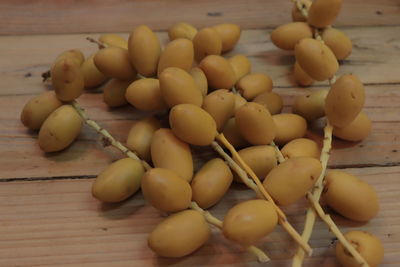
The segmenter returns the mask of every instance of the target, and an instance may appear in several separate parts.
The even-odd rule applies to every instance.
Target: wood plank
[[[290,14],[292,5],[291,1],[272,1],[254,0],[250,1],[230,0],[211,0],[193,1],[171,0],[167,1],[159,0],[149,0],[145,1],[135,0],[104,0],[96,1],[96,5],[90,0],[79,1],[67,0],[62,2],[47,0],[36,1],[28,0],[21,1],[3,0],[0,4],[0,18],[8,23],[0,23],[0,34],[40,34],[63,33],[102,32],[129,32],[136,26],[140,24],[146,24],[157,30],[165,30],[174,23],[182,21],[188,21],[198,27],[202,27],[225,22],[232,22],[241,25],[244,29],[273,27],[291,20]],[[389,25],[400,24],[398,0],[384,0],[380,1],[368,0],[345,0],[343,4],[342,10],[335,24],[340,25],[360,25],[364,26],[375,25]]]
[[[85,40],[86,34],[69,35],[23,36],[0,36],[0,55],[2,62],[0,69],[0,79],[3,85],[0,95],[36,94],[43,90],[40,74],[48,69],[55,57],[63,51],[73,48],[80,48],[87,56],[96,51],[97,47]],[[400,62],[400,39],[396,37],[400,31],[400,26],[389,26],[385,27],[349,28],[343,29],[354,42],[354,50],[350,57],[342,63],[339,74],[352,73],[358,75],[365,84],[385,83],[400,83],[400,77],[398,73],[398,62]],[[234,51],[225,56],[242,53],[250,57],[254,72],[260,72],[268,74],[273,80],[275,86],[282,87],[291,87],[295,86],[292,74],[292,67],[294,59],[292,53],[280,50],[273,45],[269,38],[270,30],[249,30],[243,32],[241,39]],[[162,43],[166,43],[168,39],[166,33],[158,33]],[[95,38],[99,35],[89,35]],[[322,85],[327,83],[316,83]],[[29,49],[26,48],[29,43]]]
[[[26,129],[20,122],[19,117],[22,107],[31,96],[26,94],[19,96],[0,96],[0,106],[4,109],[0,116],[0,150],[2,155],[0,167],[1,172],[0,179],[12,179],[74,176],[78,177],[95,176],[109,163],[122,157],[120,153],[112,148],[103,148],[100,138],[91,128],[85,126],[77,141],[70,147],[64,151],[56,153],[46,154],[39,149],[36,139],[37,133]],[[400,105],[400,85],[366,86],[367,101],[365,110],[373,121],[373,130],[370,136],[362,142],[357,143],[335,140],[333,144],[334,150],[329,163],[331,167],[336,167],[387,165],[400,165],[400,123],[398,113]],[[85,94],[78,101],[85,107],[89,116],[97,121],[120,141],[125,141],[130,128],[134,123],[136,119],[146,116],[146,113],[138,112],[130,106],[114,109],[110,109],[103,103],[101,94]],[[283,96],[285,105],[285,112],[290,112],[289,108],[294,100],[294,96],[304,94],[305,89],[291,88],[276,88],[276,92]],[[215,155],[210,148],[198,149],[197,147],[194,151],[196,166],[200,166],[205,159]],[[322,126],[310,128],[307,136],[315,140],[322,145]]]
[[[159,258],[147,248],[146,235],[162,218],[157,211],[145,203],[140,193],[123,203],[114,205],[104,205],[93,199],[90,194],[91,180],[78,180],[19,182],[2,183],[0,187],[0,209],[2,213],[0,219],[0,266],[62,265],[85,264],[89,266],[142,266],[163,265],[186,266],[258,266],[253,257],[225,239],[217,230],[213,229],[213,237],[201,249],[190,256],[177,260]],[[392,201],[400,189],[400,167],[388,167],[384,168],[364,168],[347,170],[373,185],[378,194],[381,204],[381,209],[377,217],[365,225],[344,226],[350,224],[344,219],[336,216],[336,221],[343,226],[342,231],[355,230],[366,230],[378,236],[383,242],[385,249],[385,260],[381,266],[397,266],[400,255],[400,222],[398,214],[400,203]],[[334,258],[334,247],[331,243],[333,237],[321,222],[317,222],[310,244],[314,249],[314,258],[308,259],[305,266],[338,266]],[[277,228],[260,247],[269,254],[273,261],[271,266],[287,266],[295,248],[294,244],[281,228]],[[219,204],[210,210],[220,219],[234,203],[254,197],[252,192],[244,191],[242,187],[235,185]],[[285,208],[289,219],[297,229],[301,229],[304,218],[305,200]]]

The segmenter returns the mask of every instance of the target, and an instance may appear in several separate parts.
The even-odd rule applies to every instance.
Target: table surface
[[[215,229],[212,238],[196,253],[181,259],[167,259],[158,257],[147,247],[146,236],[162,218],[160,213],[146,203],[140,193],[120,204],[102,204],[91,197],[90,188],[94,178],[109,163],[123,156],[111,147],[103,148],[99,138],[93,130],[85,126],[75,143],[64,151],[45,155],[37,146],[37,132],[27,130],[19,121],[21,108],[32,97],[52,87],[41,82],[40,74],[48,69],[55,56],[66,49],[79,48],[88,56],[96,51],[96,46],[86,41],[85,36],[97,37],[102,32],[128,32],[141,22],[161,31],[157,33],[164,44],[168,41],[164,30],[175,22],[185,20],[200,27],[221,22],[236,22],[243,27],[242,37],[236,49],[225,56],[242,53],[250,57],[254,72],[262,72],[271,76],[274,82],[274,91],[283,96],[285,111],[289,112],[294,96],[304,94],[307,89],[299,88],[294,84],[292,73],[293,57],[291,53],[279,50],[270,43],[269,34],[273,27],[290,21],[291,1],[181,1],[176,0],[126,1],[79,1],[18,1],[6,0],[0,2],[0,17],[3,22],[0,26],[0,266],[71,266],[135,266],[172,265],[176,266],[215,265],[253,266],[258,264],[254,258],[236,245],[229,242]],[[372,133],[364,141],[356,143],[334,140],[329,167],[343,169],[358,176],[375,187],[381,203],[381,209],[377,217],[365,224],[356,224],[334,215],[334,219],[344,230],[361,229],[375,233],[383,242],[385,249],[384,266],[400,266],[400,205],[398,201],[400,188],[400,14],[400,2],[396,0],[344,0],[343,10],[336,24],[353,40],[354,50],[350,57],[341,63],[339,74],[354,73],[364,82],[367,96],[365,110],[373,122]],[[89,115],[121,141],[125,141],[129,129],[137,119],[145,115],[128,106],[114,109],[107,108],[99,92],[87,92],[78,99]],[[314,250],[314,256],[306,260],[305,266],[337,266],[333,253],[333,236],[321,222],[317,222],[310,243]],[[288,266],[296,247],[287,234],[280,227],[259,246],[273,259],[268,266]],[[219,204],[210,210],[220,219],[234,203],[254,197],[253,193],[235,184]],[[291,223],[301,232],[303,224],[306,201],[284,208]],[[214,153],[210,149],[195,150],[195,163],[197,167]],[[316,126],[309,129],[307,136],[321,143],[322,128]],[[327,87],[327,83],[317,83],[311,90]]]

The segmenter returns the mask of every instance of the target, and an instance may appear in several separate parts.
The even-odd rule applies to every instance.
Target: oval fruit
[[[220,37],[222,41],[222,52],[226,52],[232,50],[240,38],[241,33],[241,29],[240,28],[237,24],[225,23],[223,24],[219,24],[212,27],[218,34]]]
[[[350,124],[356,117],[360,113],[365,102],[365,91],[363,85],[356,75],[346,74],[340,77],[331,87],[325,101],[325,113],[328,119],[331,124],[337,127],[344,127]]]
[[[196,28],[190,24],[183,22],[182,22],[174,24],[172,27],[171,26],[168,30],[169,39],[172,41],[173,40],[181,38],[185,38],[189,40],[193,40],[194,37],[197,33],[198,32]]]
[[[351,54],[352,50],[352,43],[345,33],[337,29],[333,28],[325,28],[322,34],[322,38],[325,43],[332,51],[335,55],[338,60],[342,60],[346,58]]]
[[[319,28],[324,28],[332,24],[338,15],[341,8],[342,0],[314,0],[312,3],[308,12],[308,23],[313,26]]]
[[[163,109],[168,108],[161,93],[160,84],[159,79],[149,78],[144,78],[135,81],[129,85],[126,91],[125,96],[126,100],[133,106],[139,110],[146,111],[154,111]]]
[[[216,204],[225,194],[228,190],[232,182],[233,176],[231,170],[223,160],[219,158],[214,158],[205,163],[195,175],[191,183],[193,195],[192,199],[203,209],[207,209],[212,206]]]
[[[169,116],[169,120],[171,128],[174,134],[181,139],[186,142],[193,145],[204,146],[209,145],[213,142],[215,137],[217,134],[216,124],[212,116],[201,108],[195,105],[191,104],[180,104],[173,107],[170,112]]]
[[[198,106],[202,106],[203,97],[199,88],[192,76],[182,69],[171,67],[164,70],[159,77],[160,85],[161,92],[166,103],[168,107],[172,107],[179,104],[193,104]]]
[[[233,117],[228,120],[225,125],[222,132],[229,143],[237,149],[240,148],[244,147],[248,145],[248,143],[243,137],[240,133],[236,125],[236,119]]]
[[[270,171],[263,183],[264,187],[270,194],[272,198],[276,201],[277,205],[283,205],[281,206],[290,205],[302,197],[304,197],[307,193],[315,184],[322,170],[321,162],[315,158],[303,157],[298,158],[291,158],[280,164]]]
[[[288,23],[280,26],[273,30],[271,34],[271,41],[279,48],[286,50],[294,50],[295,46],[301,39],[308,38],[312,38],[313,36],[312,28],[308,24],[304,22],[291,22],[293,23]]]
[[[261,200],[250,200],[237,204],[228,211],[223,221],[223,228],[222,228],[224,236],[230,240],[246,246],[252,245],[274,230],[278,221],[278,217],[273,204],[265,200]]]
[[[95,54],[94,59],[94,63],[97,68],[105,75],[112,78],[123,80],[133,80],[136,76],[136,72],[130,62],[128,52],[127,50],[119,47],[106,47],[108,48],[101,49]]]
[[[251,71],[251,63],[247,56],[241,54],[237,54],[237,55],[230,57],[228,60],[232,67],[234,71],[236,77],[236,81],[240,80],[242,77],[250,73]]]
[[[51,79],[57,98],[62,101],[71,101],[79,97],[83,93],[84,85],[84,78],[83,73],[80,66],[75,59],[67,57],[60,60],[55,63],[55,64],[51,69]]]
[[[103,44],[104,44],[109,47],[110,46],[119,47],[124,49],[128,49],[128,43],[124,38],[119,35],[115,34],[104,34],[100,36],[98,40]]]
[[[283,107],[283,101],[281,96],[273,92],[265,92],[260,94],[253,99],[253,102],[258,103],[264,106],[272,115],[277,114],[281,112]]]
[[[208,83],[207,78],[204,73],[200,68],[196,67],[194,68],[192,68],[189,73],[193,78],[201,92],[203,96],[203,97],[207,95],[208,91]]]
[[[267,175],[277,164],[277,160],[275,150],[272,146],[268,145],[261,145],[257,146],[253,146],[242,149],[238,153],[242,159],[254,172],[261,181],[264,180]]]
[[[195,36],[192,41],[193,41],[194,50],[195,56],[195,61],[200,62],[201,60],[209,55],[220,55],[222,50],[222,42],[221,38],[217,32],[213,29],[208,27],[201,29]]]
[[[49,115],[42,125],[40,129],[38,139],[39,147],[45,152],[54,152],[62,150],[70,145],[76,138],[78,136],[82,126],[83,120],[74,108],[70,105],[62,105]]]
[[[347,141],[351,141],[355,142],[360,141],[364,139],[368,136],[370,132],[372,127],[372,123],[371,121],[366,114],[362,111],[361,111],[353,121],[348,125],[342,128],[334,127],[333,130],[333,134],[334,136]]]
[[[363,231],[351,231],[344,234],[344,236],[355,248],[368,264],[371,267],[376,267],[380,265],[383,260],[384,256],[384,248],[380,240],[375,236],[367,232]],[[340,264],[344,267],[356,267],[360,266],[351,254],[344,248],[340,242],[337,242],[336,249],[335,247],[336,258]]]
[[[274,122],[276,135],[274,140],[277,144],[282,145],[287,143],[297,138],[301,138],[306,134],[307,130],[307,123],[304,118],[296,114],[289,114],[281,114],[273,115],[272,118]]]
[[[25,105],[21,113],[20,119],[23,124],[28,128],[34,130],[40,129],[43,123],[52,112],[62,105],[62,103],[56,96],[55,91],[47,91],[43,93],[30,99]]]
[[[104,202],[119,202],[124,200],[136,193],[140,189],[141,181],[144,171],[143,167],[140,161],[129,158],[123,158],[111,164],[98,175],[92,186],[92,195],[97,199]]]
[[[136,27],[130,35],[128,41],[128,45],[129,57],[132,64],[140,75],[147,77],[153,77],[157,72],[157,67],[159,59],[161,52],[161,46],[158,38],[152,30],[148,27],[144,25]]]
[[[317,143],[314,141],[310,139],[304,138],[299,138],[291,141],[284,146],[281,150],[281,151],[283,155],[286,159],[290,158],[301,157],[309,157],[317,159],[319,159],[321,151]]]
[[[204,72],[207,78],[210,87],[214,89],[231,89],[234,85],[236,81],[236,76],[234,71],[229,61],[224,58],[220,56],[215,55],[211,55],[206,57],[201,61],[199,66]]]
[[[247,75],[240,79],[236,85],[236,89],[240,92],[243,97],[248,100],[252,100],[253,99],[260,94],[266,92],[271,92],[272,90],[273,85],[272,81],[270,77],[264,74],[258,73],[253,73]]]
[[[111,79],[105,86],[103,90],[103,99],[106,104],[110,107],[117,107],[122,106],[127,104],[127,101],[125,97],[126,91],[128,87],[131,82],[131,80],[125,80]]]
[[[148,247],[160,256],[176,258],[183,257],[192,253],[206,243],[210,237],[211,233],[211,230],[203,215],[199,212],[191,210],[185,210],[170,216],[157,225],[155,228],[150,234],[148,238]]]
[[[84,84],[85,88],[93,88],[98,86],[102,84],[107,78],[108,77],[98,70],[94,63],[94,55],[91,56],[85,60],[81,66],[81,69],[83,74],[84,80]]]
[[[142,160],[148,161],[151,159],[150,150],[151,142],[155,131],[162,127],[159,121],[153,117],[149,117],[140,120],[135,123],[131,128],[128,134],[126,145],[129,149],[137,153]]]
[[[154,168],[147,171],[142,178],[141,187],[144,198],[155,208],[164,212],[177,212],[188,208],[191,202],[192,196],[192,190],[189,183],[174,172],[168,169],[160,168]]]
[[[209,94],[204,98],[202,108],[206,111],[212,116],[216,123],[218,132],[222,130],[227,120],[234,115],[235,101],[234,95],[226,89],[219,89]]]
[[[188,181],[192,180],[193,170],[193,161],[191,152],[190,148],[188,144],[182,141],[173,134],[172,130],[164,128],[161,128],[154,133],[151,143],[151,155],[152,161],[155,167],[160,168],[164,168],[169,169],[175,172],[179,176]]]
[[[319,89],[321,90],[312,91],[306,94],[302,95],[296,97],[293,105],[292,112],[301,116],[308,121],[312,121],[322,117],[325,115],[325,100],[329,90],[325,89]]]
[[[364,222],[370,220],[376,216],[379,210],[379,201],[376,193],[373,188],[367,183],[355,176],[342,171],[332,170],[327,173],[325,178],[326,182],[322,196],[325,203],[341,215],[352,220]]]
[[[275,137],[276,131],[273,119],[268,110],[263,106],[257,103],[252,102],[248,102],[236,111],[235,116],[236,120],[236,124],[241,134],[250,144],[257,145],[266,145],[271,143]]]
[[[68,58],[74,61],[79,65],[80,65],[84,62],[85,58],[82,52],[78,49],[71,49],[66,51],[65,51],[59,55],[57,57],[54,62],[55,63],[66,58]],[[54,64],[53,65],[54,67]]]
[[[193,43],[189,40],[183,38],[174,40],[167,44],[161,54],[158,65],[158,75],[160,75],[163,70],[169,67],[175,67],[180,68],[186,71],[190,70],[192,66],[194,57],[194,52]]]
[[[300,66],[309,76],[315,80],[319,81],[323,81],[328,79],[334,76],[337,71],[339,66],[337,60],[335,56],[328,46],[317,40],[310,38],[305,38],[300,40],[295,47],[295,54],[296,60]]]
[[[297,60],[294,65],[294,76],[295,80],[299,85],[304,86],[309,86],[314,83],[314,79],[309,76],[301,67],[298,63]]]

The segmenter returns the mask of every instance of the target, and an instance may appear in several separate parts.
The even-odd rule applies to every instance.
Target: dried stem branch
[[[253,171],[243,160],[232,145],[226,140],[225,136],[221,133],[215,138],[220,142],[230,151],[232,155],[238,162],[244,170],[252,179],[257,186],[258,190],[262,193],[263,198],[269,201],[273,204],[276,211],[278,215],[279,221],[281,225],[287,232],[304,250],[307,254],[311,255],[312,251],[311,247],[305,242],[298,233],[293,227],[287,220],[286,216],[281,209],[277,206],[272,198],[266,190],[256,175]]]
[[[223,222],[217,218],[213,216],[210,212],[204,210],[200,207],[198,205],[196,202],[191,202],[190,207],[192,209],[198,211],[203,214],[208,223],[213,225],[221,230],[222,230]],[[250,247],[245,247],[246,250],[256,256],[259,262],[264,263],[270,261],[269,257],[260,249],[254,246],[248,246]]]
[[[278,161],[280,164],[284,162],[285,160],[285,159],[281,151],[277,145],[276,145],[274,141],[272,141],[271,144],[272,147],[274,148],[276,156],[278,160]]]
[[[95,39],[90,37],[86,37],[86,41],[87,40],[98,45],[99,49],[102,49],[107,47],[102,43],[99,41],[95,40]]]

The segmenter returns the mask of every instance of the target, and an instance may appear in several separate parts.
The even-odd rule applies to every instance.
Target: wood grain
[[[290,1],[276,1],[254,0],[247,1],[235,0],[206,0],[198,1],[170,0],[166,1],[160,0],[99,0],[95,1],[86,0],[80,1],[68,0],[60,1],[42,0],[38,1],[30,0],[17,1],[13,0],[2,0],[0,4],[0,17],[4,23],[0,23],[0,34],[34,34],[100,32],[130,32],[135,26],[146,24],[156,30],[164,30],[177,22],[186,21],[198,27],[203,27],[219,23],[230,22],[239,24],[244,28],[262,28],[273,27],[291,21],[290,12],[292,5]],[[367,26],[374,25],[400,25],[400,20],[398,13],[400,3],[396,0],[345,0],[343,4],[342,11],[335,24],[342,26],[357,25]]]
[[[160,258],[148,249],[146,241],[147,235],[162,218],[157,211],[145,203],[140,193],[123,203],[116,205],[103,205],[91,197],[90,192],[91,180],[66,180],[62,181],[16,182],[1,183],[0,190],[0,266],[64,265],[113,266],[156,266],[160,265],[189,266],[258,266],[253,256],[244,252],[237,246],[225,240],[215,228],[213,237],[199,250],[190,256],[176,260]],[[342,226],[344,231],[359,229],[368,231],[378,236],[385,246],[385,260],[383,266],[397,266],[400,246],[400,223],[398,211],[400,207],[400,203],[392,201],[400,189],[398,178],[400,174],[400,167],[349,169],[348,171],[357,175],[362,179],[373,185],[379,196],[381,209],[377,217],[368,223],[349,226],[349,222],[337,215],[335,220]],[[321,222],[317,222],[310,244],[314,249],[314,257],[307,260],[305,266],[338,266],[333,257],[332,236]],[[269,254],[273,261],[267,266],[287,266],[295,248],[289,237],[278,227],[260,247]],[[255,197],[252,193],[239,186],[235,185],[220,203],[211,209],[212,213],[221,219],[228,209],[237,202]],[[296,228],[301,229],[304,218],[305,201],[285,208],[290,220]]]

